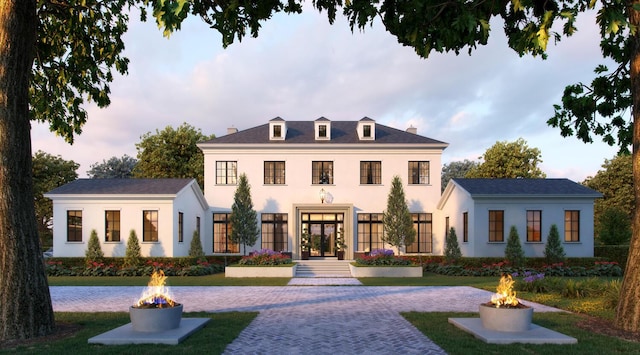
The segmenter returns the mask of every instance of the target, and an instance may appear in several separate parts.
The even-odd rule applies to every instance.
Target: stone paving
[[[404,311],[432,312],[437,311],[477,312],[479,304],[488,301],[493,293],[469,287],[419,286],[317,286],[309,285],[274,287],[267,286],[183,287],[171,287],[172,296],[178,302],[184,304],[184,312],[196,312],[259,311],[259,315],[226,350],[225,354],[388,354],[392,353],[411,354],[443,354],[446,353],[398,314]],[[145,287],[75,287],[53,286],[50,291],[55,312],[105,311],[110,312],[127,312],[129,307],[138,299]],[[522,302],[533,307],[536,312],[561,311],[554,308],[534,303]],[[313,279],[320,284],[330,282],[331,279]]]

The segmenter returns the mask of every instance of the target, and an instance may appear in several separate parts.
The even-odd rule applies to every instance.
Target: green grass
[[[289,282],[290,278],[225,278],[224,272],[219,274],[200,276],[169,276],[166,283],[170,286],[284,286]],[[57,276],[48,278],[49,286],[146,286],[150,280],[149,276],[131,277],[101,277],[79,276]]]
[[[72,354],[76,355],[127,354],[220,354],[258,314],[257,312],[197,313],[185,313],[182,317],[194,317],[203,318],[208,317],[212,319],[204,328],[196,332],[177,345],[159,345],[155,344],[133,345],[110,345],[88,344],[88,339],[130,322],[128,313],[118,313],[101,312],[97,313],[55,313],[56,322],[62,322],[78,324],[82,327],[73,337],[31,345],[26,345],[11,349],[0,350],[0,354],[10,353],[31,354]]]
[[[581,320],[581,315],[565,313],[534,313],[533,322],[538,325],[554,330],[577,339],[579,343],[570,345],[538,344],[487,344],[453,325],[448,323],[448,318],[454,318],[477,317],[477,313],[455,313],[449,312],[443,313],[439,312],[433,313],[407,312],[401,314],[411,323],[448,353],[452,355],[487,354],[547,354],[552,355],[561,354],[565,355],[570,354],[640,354],[640,344],[626,341],[611,337],[597,334],[580,329],[575,324]]]

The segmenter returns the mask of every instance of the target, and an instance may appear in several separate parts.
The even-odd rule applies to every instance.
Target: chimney
[[[231,128],[227,128],[227,132],[228,136],[230,134],[237,133],[238,131],[238,129],[234,127],[229,127]]]
[[[407,128],[406,132],[414,134],[417,134],[417,128],[416,128],[412,126],[408,127],[410,128]]]

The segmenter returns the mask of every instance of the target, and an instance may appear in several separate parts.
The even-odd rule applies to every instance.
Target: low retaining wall
[[[380,266],[355,266],[351,264],[349,265],[352,276],[357,278],[362,277],[423,277],[423,271],[421,266],[396,266],[392,267]]]
[[[297,264],[293,264],[291,267],[276,266],[231,266],[225,267],[225,277],[245,278],[252,277],[285,277],[289,278],[294,277],[297,268]]]

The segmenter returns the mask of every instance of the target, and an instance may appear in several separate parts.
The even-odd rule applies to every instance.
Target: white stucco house
[[[515,226],[519,235],[526,257],[543,257],[548,234],[552,225],[556,224],[565,253],[569,257],[592,257],[594,242],[593,208],[595,199],[602,197],[601,193],[566,179],[469,179],[455,178],[448,183],[438,204],[438,215],[445,220],[445,231],[454,226],[462,253],[466,257],[478,257],[483,256],[498,257],[503,256],[511,226]]]
[[[123,256],[129,231],[135,229],[141,242],[144,256],[187,256],[193,230],[199,229],[204,252],[209,255],[239,255],[245,251],[229,240],[231,229],[229,218],[239,176],[244,173],[248,179],[260,230],[257,243],[247,251],[263,249],[291,252],[294,259],[301,259],[301,235],[307,231],[312,237],[311,258],[336,258],[335,240],[338,235],[344,236],[347,246],[345,258],[350,259],[359,253],[389,246],[382,242],[382,216],[394,176],[400,176],[417,234],[416,242],[406,248],[406,254],[443,255],[445,230],[451,225],[462,232],[462,216],[465,211],[472,222],[468,225],[468,241],[458,232],[464,256],[500,256],[500,242],[487,244],[480,241],[488,228],[482,222],[479,202],[484,197],[466,192],[455,179],[441,196],[441,156],[448,143],[418,135],[415,127],[404,131],[382,125],[367,117],[357,121],[332,121],[323,117],[313,121],[287,121],[277,117],[262,125],[240,131],[231,128],[227,135],[197,144],[204,154],[204,194],[193,180],[176,179],[106,180],[81,179],[53,190],[45,195],[54,201],[54,256],[83,256],[91,230],[97,229],[106,256]],[[525,206],[530,199],[531,210],[544,211],[543,228],[556,219],[551,217],[552,208],[577,210],[580,203],[580,241],[567,244],[581,246],[566,252],[570,256],[589,256],[593,254],[593,200],[598,193],[567,200],[565,195],[547,199],[532,194],[517,196]],[[515,202],[498,194],[489,208],[505,210],[505,228],[517,219],[504,204],[511,206]],[[533,243],[526,247],[528,256],[538,255],[539,245]],[[114,214],[119,218],[118,240],[113,240]]]
[[[207,203],[195,179],[79,179],[48,192],[45,196],[53,200],[53,248],[55,257],[84,257],[91,231],[96,230],[105,256],[121,257],[125,255],[127,241],[131,230],[135,231],[141,246],[142,256],[187,256],[194,230],[202,230],[208,209]]]

